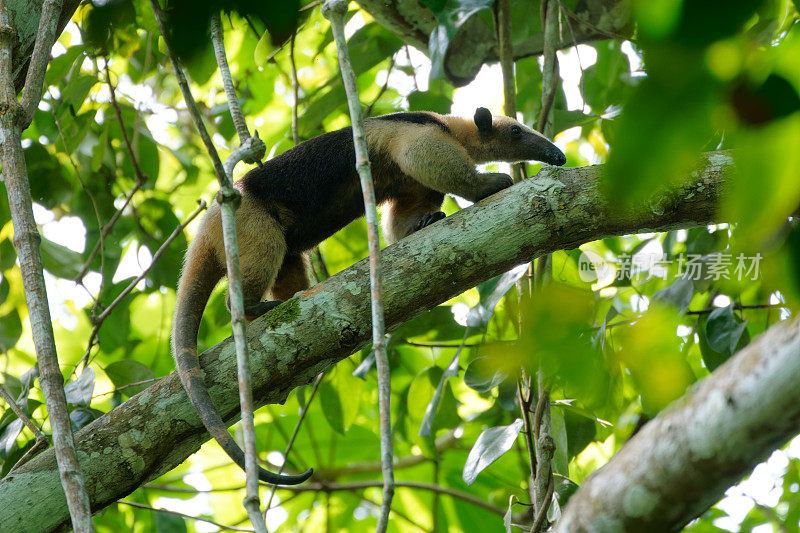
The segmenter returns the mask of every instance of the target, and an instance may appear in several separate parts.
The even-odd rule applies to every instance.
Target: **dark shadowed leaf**
[[[318,393],[323,413],[327,422],[333,430],[342,435],[344,434],[344,417],[342,404],[342,400],[338,391],[328,382],[322,382],[318,388]]]
[[[187,527],[184,518],[170,513],[156,511],[153,514],[153,520],[156,533],[187,533]]]
[[[470,486],[481,471],[490,465],[510,449],[523,426],[523,420],[518,418],[511,425],[491,428],[482,432],[471,449],[464,467],[462,476],[465,483]]]
[[[115,386],[124,395],[130,397],[142,391],[151,385],[154,374],[150,369],[138,361],[127,359],[109,364],[105,369],[106,374]],[[130,385],[144,381],[148,382],[135,385]]]
[[[716,309],[710,313],[706,325],[706,334],[709,347],[715,351],[729,355],[734,353],[741,338],[746,329],[746,322],[742,322],[734,313],[733,304],[725,307]]]
[[[101,412],[91,409],[80,407],[70,412],[70,419],[73,431],[76,431],[87,425],[103,414]]]
[[[0,271],[4,271],[10,268],[15,264],[16,258],[16,251],[10,239],[3,239],[0,243]]]
[[[16,344],[22,333],[22,327],[18,312],[16,310],[12,310],[7,314],[1,317],[0,318],[0,349],[5,352]]]
[[[466,339],[468,328],[465,331],[465,336],[450,363],[443,373],[432,398],[427,407],[424,417],[420,426],[419,436],[430,436],[434,422],[434,418],[436,414],[447,377],[456,377],[458,374],[458,368],[459,357]]]

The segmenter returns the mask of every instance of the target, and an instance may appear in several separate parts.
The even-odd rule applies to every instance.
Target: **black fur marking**
[[[292,212],[294,220],[286,222],[286,240],[290,252],[306,251],[364,213],[361,197],[349,191],[359,186],[351,131],[350,127],[327,133],[304,142],[266,162],[262,167],[251,170],[241,180],[245,190],[262,202],[267,210],[274,216],[282,205]]]
[[[415,112],[401,112],[375,117],[376,120],[383,120],[407,122],[424,125],[431,124],[438,126],[445,132],[449,134],[450,130],[446,124],[437,118],[427,113]]]
[[[282,207],[291,211],[292,220],[283,220],[288,253],[300,253],[308,250],[364,214],[363,199],[356,169],[351,127],[327,133],[304,142],[266,162],[262,167],[252,169],[240,180],[244,190],[260,201],[266,210],[277,220],[281,220]],[[401,191],[413,179],[403,175],[395,161],[386,152],[370,152],[373,177],[395,176],[395,179],[374,179],[376,198],[379,204]],[[435,118],[421,113],[400,115],[425,116],[428,123],[438,123]],[[388,120],[404,120],[398,117]]]

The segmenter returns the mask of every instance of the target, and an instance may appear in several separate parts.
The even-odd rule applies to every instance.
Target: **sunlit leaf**
[[[518,418],[511,425],[491,428],[482,432],[471,449],[464,467],[462,476],[465,483],[470,486],[475,480],[480,472],[490,465],[505,453],[510,450],[523,426],[523,420]]]
[[[94,385],[95,375],[94,370],[90,367],[86,367],[76,381],[71,381],[64,386],[64,391],[68,402],[74,405],[84,407],[88,407],[91,402]]]

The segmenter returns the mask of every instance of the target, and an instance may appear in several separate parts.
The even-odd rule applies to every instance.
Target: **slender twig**
[[[284,451],[284,460],[277,473],[281,474],[291,451],[300,428],[306,416],[308,410],[315,396],[319,386],[326,372],[321,372],[316,378],[309,397],[301,411],[298,421]],[[264,512],[264,520],[266,521],[267,513],[271,506],[277,487],[276,485],[273,485]]]
[[[236,94],[225,52],[221,21],[218,13],[211,17],[211,34],[215,55],[222,79],[227,101],[233,122],[240,140],[240,146],[244,147],[249,143],[253,143],[248,151],[243,154],[242,160],[250,164],[260,162],[266,151],[266,146],[256,133],[256,141],[252,141],[241,107],[239,100]]]
[[[49,444],[49,442],[47,438],[43,436],[42,438],[37,437],[33,445],[13,466],[6,475],[6,477],[15,474],[17,469],[26,463],[41,451],[47,448]]]
[[[754,304],[750,305],[734,304],[732,309],[741,311],[744,310],[770,309],[777,308],[787,308],[786,304]],[[685,315],[697,315],[708,314],[721,307],[709,307],[703,309],[686,311]]]
[[[75,283],[80,283],[88,271],[96,255],[103,245],[104,238],[108,236],[116,223],[127,207],[130,203],[134,194],[145,184],[137,180],[133,188],[128,193],[122,205],[116,211],[109,221],[100,228],[100,236],[98,241],[89,255],[84,265],[79,273],[74,279]]]
[[[62,0],[44,0],[33,51],[27,73],[21,103],[17,99],[13,79],[12,56],[16,32],[10,21],[9,9],[6,0],[0,0],[0,110],[0,137],[2,141],[2,168],[14,231],[13,244],[18,254],[33,340],[40,372],[40,381],[51,426],[58,468],[74,530],[80,533],[94,531],[88,494],[76,451],[58,359],[44,278],[40,247],[41,238],[34,219],[26,164],[21,142],[21,133],[31,122],[42,97],[44,75],[55,38]]]
[[[93,206],[98,226],[102,231],[102,222],[99,207],[97,200],[88,187],[82,177],[77,164],[72,156],[71,150],[68,145],[64,131],[55,106],[51,104],[51,112],[64,148],[64,152],[67,156],[82,188],[89,198]],[[75,282],[85,287],[82,282],[82,278],[88,268],[89,260],[83,268],[80,276],[75,278]],[[102,249],[104,236],[101,231],[99,240],[92,254],[92,260],[98,249]],[[96,296],[86,289],[94,301],[94,305],[98,304]],[[53,102],[54,100],[48,89],[48,95]],[[105,258],[105,253],[101,257],[102,262]],[[101,272],[104,271],[101,264]]]
[[[266,533],[266,526],[261,515],[258,493],[258,470],[253,411],[249,356],[245,335],[245,319],[236,225],[235,212],[241,199],[241,194],[232,187],[230,171],[224,167],[207,131],[180,64],[172,49],[162,10],[157,0],[150,0],[151,5],[176,77],[189,113],[212,161],[220,187],[217,200],[221,207],[221,214],[229,291],[229,297],[232,327],[235,345],[241,413],[241,418],[245,444],[245,470],[247,489],[244,505],[256,531]],[[237,156],[241,156],[248,148],[248,141],[240,145]],[[233,155],[225,163],[230,169]],[[216,43],[215,48],[219,47],[222,43]]]
[[[466,343],[462,344],[434,343],[418,342],[405,339],[401,342],[410,346],[426,348],[445,348],[458,349],[462,347],[469,348],[475,348],[483,346],[485,343]],[[513,341],[498,341],[497,344],[511,344]]]
[[[530,385],[530,379],[524,380],[521,378],[517,380],[517,393],[524,425],[524,430],[527,452],[528,450],[528,458],[532,477],[535,473],[536,469],[536,454],[533,425],[531,422],[531,404],[530,389],[527,395],[523,391],[523,381]]]
[[[534,532],[542,530],[542,527],[546,517],[549,505],[545,506],[542,506],[536,511],[536,515],[531,528],[530,531]],[[554,489],[554,479],[551,474],[548,479],[548,483],[544,499],[544,501],[549,502],[552,500]]]
[[[100,315],[93,319],[95,323],[102,323],[110,314],[122,299],[124,299],[149,272],[157,262],[169,246],[183,231],[187,225],[203,211],[207,208],[206,201],[200,201],[198,208],[187,217],[186,221],[177,226],[153,255],[150,265],[125,288]]]
[[[498,0],[495,4],[494,16],[496,25],[499,54],[502,74],[504,95],[504,112],[506,116],[516,119],[517,108],[513,52],[511,39],[510,0]],[[522,163],[512,165],[513,182],[517,184],[522,178]]]
[[[265,513],[263,517],[260,512],[258,465],[249,359],[249,354],[244,342],[244,327],[241,285],[236,289],[239,295],[241,311],[239,315],[237,327],[240,331],[240,342],[236,344],[237,360],[237,369],[243,433],[245,446],[246,488],[244,506],[256,531],[266,533]],[[257,136],[250,136],[233,83],[225,52],[223,35],[219,13],[215,13],[211,19],[211,31],[212,41],[230,112],[240,140],[240,145],[227,159],[224,164],[225,180],[220,182],[221,188],[219,199],[231,194],[230,183],[235,165],[242,160],[251,163],[261,162],[266,150],[265,143]],[[235,239],[236,232],[234,211],[239,202],[239,196],[232,200],[234,208],[230,210],[228,229],[235,235],[226,237],[225,246],[229,272],[239,270],[238,251],[238,244]],[[237,315],[231,306],[232,323]]]
[[[295,41],[298,30],[294,31],[290,40],[289,55],[291,69],[291,80],[293,93],[292,110],[291,130],[293,145],[296,146],[300,143],[299,132],[299,110],[300,86],[296,63],[295,50]],[[328,271],[318,245],[309,253],[312,263],[311,271],[317,283],[329,277]]]
[[[498,46],[503,80],[504,96],[504,113],[508,116],[516,119],[516,93],[513,52],[511,40],[511,13],[510,0],[498,0],[495,5],[494,16],[497,33]],[[531,475],[535,476],[537,468],[537,457],[534,426],[531,422],[531,384],[530,377],[524,375],[517,380],[517,391],[524,428],[525,438]],[[516,282],[517,293],[522,301],[528,301],[531,296],[530,274],[532,274],[532,263],[527,266],[529,275],[527,279],[522,279]],[[513,181],[517,183],[524,178],[524,164],[516,164],[512,166]],[[524,322],[523,310],[521,305],[519,317],[519,332],[521,336]],[[534,482],[529,482],[529,495],[533,501],[535,496],[533,492]],[[527,387],[528,395],[523,393]]]
[[[157,512],[161,512],[181,517],[192,520],[210,524],[226,530],[250,532],[254,532],[255,529],[232,526],[227,525],[213,521],[209,519],[190,515],[167,509],[154,507],[126,500],[120,500],[116,503],[122,504],[141,509],[144,509]]]
[[[29,430],[32,432],[37,439],[41,438],[46,440],[46,436],[42,432],[38,426],[34,424],[19,406],[3,384],[0,384],[0,394],[12,410]]]
[[[150,384],[161,380],[164,376],[156,377],[134,382],[129,383],[124,385],[115,386],[113,390],[93,395],[91,399],[94,399],[113,394],[118,391],[137,386]]]
[[[109,88],[110,94],[110,99],[115,112],[116,117],[121,129],[124,143],[126,147],[136,178],[137,185],[146,182],[148,177],[144,175],[142,171],[128,135],[121,108],[116,97],[116,89],[112,81],[109,66],[109,60],[107,55],[104,60],[105,66],[106,82]]]
[[[26,427],[34,434],[36,440],[34,444],[14,465],[7,474],[12,474],[16,468],[22,465],[42,449],[46,448],[49,442],[47,438],[42,432],[37,425],[33,423],[30,419],[18,405],[14,399],[7,390],[4,385],[0,384],[0,395]]]
[[[549,389],[540,364],[537,374],[537,385],[536,390],[538,397],[533,422],[533,432],[536,448],[536,466],[534,477],[535,497],[534,501],[535,519],[530,529],[530,533],[539,533],[547,530],[546,515],[552,501],[553,472],[552,465],[555,443],[550,434],[551,428]],[[559,76],[558,61],[556,53],[558,42],[559,16],[558,4],[556,0],[543,0],[540,7],[540,15],[543,38],[543,56],[542,105],[536,128],[546,136],[553,138],[553,108]],[[539,258],[535,272],[534,287],[539,292],[552,276],[552,256],[548,254]]]
[[[299,144],[298,121],[299,93],[300,87],[296,64],[295,51],[295,40],[297,31],[292,33],[289,50],[289,56],[291,68],[291,75],[293,94],[291,125],[291,130],[293,142],[295,146]]]
[[[50,60],[50,52],[57,37],[59,18],[62,10],[63,0],[44,0],[41,5],[41,15],[33,50],[31,56],[22,93],[21,105],[24,116],[20,124],[21,130],[26,129],[30,124],[41,100],[44,86],[46,68]]]
[[[381,87],[378,93],[370,104],[367,105],[364,112],[364,117],[367,118],[371,116],[372,110],[374,106],[385,92],[388,88],[390,75],[395,64],[395,54],[390,59],[389,64],[387,67],[387,75],[386,79],[384,83]]]
[[[588,21],[581,18],[567,7],[564,4],[561,0],[556,0],[558,3],[561,10],[569,17],[586,27],[608,38],[622,40],[630,40],[635,42],[635,39],[631,37],[627,37],[619,34],[602,29]],[[573,42],[578,43],[573,32],[573,34]]]
[[[368,233],[372,317],[373,334],[372,338],[377,368],[379,396],[379,412],[381,432],[381,457],[384,481],[383,486],[383,499],[376,528],[378,533],[386,531],[394,488],[393,461],[393,450],[390,403],[391,399],[391,384],[386,347],[383,307],[378,256],[379,248],[376,202],[365,138],[361,108],[354,72],[351,64],[344,32],[344,19],[347,12],[347,2],[343,0],[326,0],[322,8],[322,14],[329,19],[337,49],[342,77],[347,96],[351,119],[356,156],[356,164],[362,187]]]
[[[488,503],[482,499],[469,493],[431,483],[397,480],[395,483],[396,487],[409,488],[432,491],[459,499],[482,508],[499,516],[503,516],[505,511]],[[327,492],[346,490],[357,490],[383,486],[383,482],[379,480],[374,481],[361,481],[341,483],[324,483],[318,482],[292,486],[281,486],[280,490],[295,492],[320,491]]]

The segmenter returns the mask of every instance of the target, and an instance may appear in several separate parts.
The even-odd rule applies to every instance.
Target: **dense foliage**
[[[716,226],[609,238],[552,255],[552,281],[521,309],[514,286],[524,268],[488,281],[390,333],[397,480],[428,483],[455,493],[401,486],[393,502],[393,531],[498,531],[511,501],[527,503],[530,469],[521,428],[516,379],[520,368],[543,368],[551,387],[558,506],[565,506],[576,485],[613,455],[637,428],[775,322],[785,319],[800,306],[800,227],[795,213],[800,201],[800,19],[797,3],[784,0],[725,2],[641,1],[630,3],[633,40],[607,39],[580,45],[583,73],[577,85],[584,105],[569,110],[563,88],[555,97],[555,139],[567,148],[568,167],[607,162],[608,195],[621,203],[647,199],[656,206],[660,191],[690,172],[699,151],[731,149],[737,175]],[[188,117],[147,0],[83,3],[59,40],[47,73],[45,98],[23,140],[33,199],[43,236],[42,251],[57,342],[74,428],[82,427],[174,370],[168,342],[181,259],[197,222],[171,241],[155,263],[151,258],[202,198],[210,200],[217,188],[210,161]],[[255,413],[261,459],[278,464],[305,406],[309,406],[287,460],[287,470],[317,469],[316,481],[342,484],[336,491],[278,491],[267,519],[275,531],[372,530],[381,488],[347,487],[347,482],[380,480],[376,377],[367,348],[326,374],[316,389],[301,387],[282,406],[270,405]],[[228,59],[249,127],[258,131],[271,157],[292,147],[293,69],[299,77],[297,133],[300,141],[350,124],[331,31],[315,4],[303,1],[295,40],[273,43],[258,13],[237,10],[222,18]],[[491,2],[427,1],[441,28],[431,40],[431,63],[352,3],[348,36],[363,104],[372,116],[406,109],[449,113],[456,96],[441,63],[467,14],[492,28]],[[179,468],[131,495],[129,501],[237,526],[246,523],[242,474],[212,442]],[[4,385],[31,419],[48,430],[19,268],[11,241],[13,231],[4,192],[0,196],[0,342]],[[745,519],[725,522],[725,506],[714,508],[688,528],[700,532],[770,523],[787,531],[798,531],[800,458],[789,452],[776,489],[764,495],[747,494]],[[185,62],[192,87],[223,158],[238,145],[210,43],[202,41]],[[97,531],[208,531],[209,524],[120,503],[95,516]],[[332,275],[367,255],[364,221],[358,220],[321,245],[317,276]],[[534,124],[540,108],[542,76],[537,56],[516,62],[517,103],[526,124]],[[35,440],[9,408],[0,418],[0,474],[5,475]],[[231,334],[222,286],[208,305],[199,337],[201,350]],[[539,33],[539,2],[513,1],[515,40]],[[494,92],[475,102],[500,113],[502,89],[494,69]],[[142,271],[145,276],[102,322],[95,320]],[[514,521],[523,521],[528,507],[513,503]],[[581,23],[564,13],[561,32]],[[459,206],[449,198],[444,209],[452,214]]]

